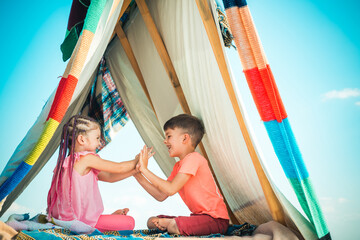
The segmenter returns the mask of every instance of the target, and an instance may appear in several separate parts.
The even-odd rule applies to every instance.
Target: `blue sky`
[[[360,223],[360,190],[357,186],[360,182],[359,170],[360,142],[360,30],[359,4],[356,0],[339,2],[331,1],[274,1],[258,0],[248,2],[249,7],[288,114],[292,126],[326,219],[334,239],[352,239],[356,234],[356,228]],[[60,45],[64,37],[71,1],[53,1],[44,6],[41,1],[19,1],[16,6],[3,0],[0,4],[1,27],[3,32],[0,45],[2,77],[0,81],[0,110],[2,114],[0,129],[2,136],[0,140],[1,151],[0,172],[17,146],[35,121],[47,99],[56,87],[66,66],[61,60]],[[148,196],[131,178],[120,183],[100,185],[104,201],[105,211],[110,212],[118,208],[130,207],[130,214],[134,216],[136,221],[136,228],[144,228],[146,217],[159,213],[183,215],[189,212],[177,195],[160,204]],[[229,58],[256,136],[264,156],[268,161],[275,182],[280,185],[280,189],[288,190],[276,177],[281,174],[278,169],[272,169],[273,151],[260,118],[256,110],[243,75],[240,62],[234,50],[228,50]],[[53,157],[41,172],[1,219],[6,220],[8,214],[29,212],[33,215],[40,212],[45,212],[47,195],[56,158]],[[131,122],[119,134],[112,145],[105,148],[101,153],[102,158],[118,161],[131,159],[141,148],[143,143]],[[152,163],[151,167],[156,173],[162,174],[156,164]]]

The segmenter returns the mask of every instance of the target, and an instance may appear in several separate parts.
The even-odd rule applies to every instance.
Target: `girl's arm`
[[[78,166],[73,166],[78,168],[81,167],[85,170],[90,169],[90,168],[99,170],[98,179],[102,181],[111,182],[115,182],[126,178],[132,175],[136,172],[135,167],[138,161],[137,160],[133,160],[121,162],[114,162],[102,159],[98,156],[89,154],[83,157],[83,161],[80,161]]]
[[[110,182],[110,183],[119,181],[127,178],[133,175],[138,171],[135,170],[130,171],[125,173],[113,173],[101,171],[98,175],[98,179],[105,182]]]

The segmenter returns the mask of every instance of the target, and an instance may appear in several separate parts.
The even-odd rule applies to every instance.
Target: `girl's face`
[[[92,152],[96,152],[97,149],[100,148],[101,144],[101,133],[99,128],[98,127],[95,129],[87,131],[85,136],[85,142],[86,140],[84,147],[85,145],[85,150],[88,151]]]

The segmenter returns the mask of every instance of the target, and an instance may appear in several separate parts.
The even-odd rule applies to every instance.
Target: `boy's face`
[[[183,129],[179,128],[170,129],[170,128],[165,131],[165,137],[164,144],[167,146],[170,157],[177,157],[181,156],[183,152],[184,142],[185,133]]]

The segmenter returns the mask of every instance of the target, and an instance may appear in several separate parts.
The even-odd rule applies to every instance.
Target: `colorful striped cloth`
[[[106,63],[105,59],[103,58],[100,63],[99,69],[95,80],[90,93],[87,99],[87,102],[84,108],[88,108],[88,113],[86,114],[97,120],[102,127],[103,139],[105,143],[103,147],[110,142],[113,134],[117,132],[128,122],[129,118],[128,114],[117,90],[114,82]]]
[[[48,144],[62,120],[69,106],[79,78],[80,74],[82,70],[92,42],[94,37],[97,26],[107,0],[92,0],[86,14],[86,16],[80,38],[79,38],[73,51],[64,73],[57,88],[54,99],[52,103],[50,111],[44,124],[44,127],[39,139],[32,150],[28,154],[26,158],[20,163],[10,177],[6,179],[0,187],[0,202],[11,193],[20,182],[28,173],[32,167],[36,162]]]
[[[90,0],[73,0],[67,26],[65,38],[63,42],[60,47],[61,50],[63,55],[63,61],[65,61],[69,59],[81,34],[82,30],[83,30],[84,22],[90,4]]]
[[[331,239],[331,237],[310,180],[309,175],[294,136],[282,101],[269,65],[266,58],[252,19],[249,9],[245,0],[223,0],[225,10],[239,55],[241,60],[245,75],[255,103],[262,120],[263,120],[274,149],[283,169],[295,192],[303,210],[311,222],[315,227],[317,235],[320,239]]]

